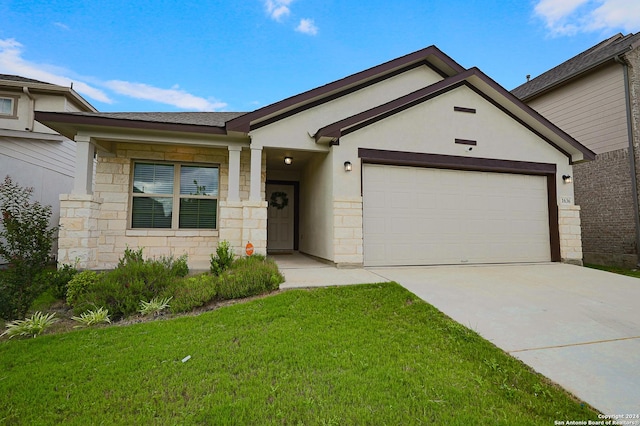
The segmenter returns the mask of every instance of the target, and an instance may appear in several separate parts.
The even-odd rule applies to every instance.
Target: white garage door
[[[363,181],[364,261],[366,266],[529,262],[550,261],[550,247],[547,188],[546,177],[514,174],[391,166],[365,164]]]

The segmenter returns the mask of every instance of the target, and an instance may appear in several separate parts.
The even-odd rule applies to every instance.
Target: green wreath
[[[274,207],[280,210],[284,209],[288,204],[289,200],[287,194],[284,192],[274,192],[271,194],[270,201],[270,206]]]

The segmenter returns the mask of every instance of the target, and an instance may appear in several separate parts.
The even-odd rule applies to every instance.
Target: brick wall
[[[623,149],[597,155],[595,161],[573,165],[574,175],[575,201],[581,208],[582,246],[585,262],[590,263],[635,266],[637,259],[635,251],[635,224],[632,197],[628,150]]]

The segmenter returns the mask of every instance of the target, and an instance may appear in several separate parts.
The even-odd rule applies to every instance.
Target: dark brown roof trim
[[[454,106],[454,111],[459,112],[470,113],[474,114],[476,113],[476,109],[474,108],[470,108]]]
[[[113,127],[132,129],[165,131],[186,133],[190,133],[225,135],[226,131],[223,127],[189,124],[169,123],[165,123],[154,121],[148,121],[101,117],[90,115],[82,115],[70,113],[49,112],[35,111],[35,119],[43,124],[52,123],[72,124],[83,126],[90,126]]]
[[[390,73],[365,82],[359,85],[354,86],[342,91],[303,105],[250,126],[250,130],[257,129],[281,120],[317,106],[339,98],[375,84],[415,68],[422,66],[426,66],[432,69],[440,75],[442,73],[426,61],[422,61],[397,70]],[[449,77],[445,75],[444,77]]]
[[[318,130],[315,136],[316,141],[323,137],[338,138],[366,126],[402,111],[426,101],[448,91],[461,86],[464,80],[475,73],[472,69],[440,81],[411,93],[376,107],[328,125]]]
[[[466,79],[472,76],[476,76],[493,89],[559,136],[568,143],[583,153],[585,160],[595,160],[595,153],[584,146],[527,105],[483,73],[478,68],[474,67],[461,73],[387,103],[331,124],[319,129],[315,136],[316,141],[323,137],[336,139],[425,101],[463,85],[468,87],[509,116],[561,152],[571,160],[571,155],[548,138],[536,130],[482,91],[470,83]]]
[[[345,92],[347,88],[356,85],[363,87],[371,83],[366,81],[376,78],[388,78],[389,74],[400,68],[406,69],[411,65],[417,63],[424,64],[429,56],[433,55],[456,72],[461,72],[466,70],[447,55],[434,46],[430,46],[426,48],[395,59],[317,88],[313,89],[264,107],[227,122],[227,130],[232,131],[250,132],[252,122],[278,112],[329,94],[335,92]],[[446,76],[443,70],[436,70],[441,75]]]
[[[358,148],[358,156],[363,163],[434,168],[475,171],[482,171],[523,174],[547,175],[556,173],[556,165],[552,163],[542,163],[508,160],[446,155],[412,152]]]

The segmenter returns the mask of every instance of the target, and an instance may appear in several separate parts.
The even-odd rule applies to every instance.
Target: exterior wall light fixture
[[[287,165],[291,165],[293,161],[293,158],[288,156],[284,157],[284,163]]]
[[[572,177],[569,175],[563,175],[562,177],[563,181],[565,184],[569,184],[572,183]]]
[[[347,161],[345,162],[344,163],[344,169],[347,173],[348,172],[352,171],[352,166],[351,162]]]

